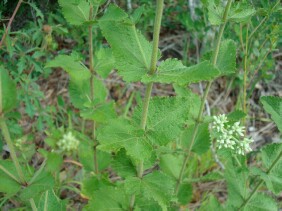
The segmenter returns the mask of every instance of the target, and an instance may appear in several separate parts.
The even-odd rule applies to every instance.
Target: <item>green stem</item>
[[[11,139],[9,131],[6,123],[4,119],[4,117],[0,117],[0,127],[2,131],[2,132],[7,144],[10,151],[11,157],[15,167],[20,180],[21,184],[26,184],[26,182],[24,178],[24,175],[19,163],[18,158],[17,158],[15,149]]]
[[[89,32],[88,36],[89,42],[89,69],[91,74],[90,81],[90,97],[92,102],[94,99],[94,77],[95,73],[94,68],[94,62],[93,58],[94,54],[93,49],[93,34],[92,29],[93,31],[93,26],[91,23],[88,28],[88,32]],[[94,165],[95,173],[98,174],[99,172],[98,168],[97,149],[97,143],[98,145],[96,138],[96,123],[97,122],[93,121],[92,137],[94,141]],[[97,8],[95,8],[95,12],[93,14],[93,5],[91,4],[89,12],[89,19],[91,22],[96,15],[97,13]]]
[[[156,5],[156,13],[154,25],[153,40],[153,46],[151,60],[149,74],[154,74],[157,68],[158,54],[159,37],[161,25],[162,15],[163,14],[164,0],[157,0]],[[143,130],[145,130],[147,121],[148,111],[150,100],[153,84],[154,83],[148,83],[146,87],[146,91],[145,96],[143,102],[143,107],[140,126]],[[143,174],[144,164],[142,160],[138,165],[137,169],[138,177],[142,178]],[[130,207],[129,209],[132,210],[134,209],[135,199],[135,195],[133,194],[131,198]]]
[[[246,41],[245,50],[244,55],[245,53],[244,58],[244,69],[243,86],[243,112],[246,113],[247,113],[247,105],[246,101],[247,95],[247,81],[248,71],[247,62],[248,56],[247,58],[248,54],[248,39],[249,41],[248,34],[248,28],[247,26]],[[244,117],[243,119],[243,123],[245,126],[246,122],[246,120]]]
[[[37,211],[38,210],[35,203],[33,198],[32,198],[29,200],[31,205],[32,211]]]
[[[249,196],[242,204],[239,208],[238,211],[244,208],[249,202],[255,194],[259,188],[263,183],[263,181],[261,178],[258,184],[257,184]],[[267,171],[266,174],[268,175],[271,171],[276,165],[282,156],[282,151],[281,151],[277,158],[274,161]]]
[[[177,183],[175,189],[175,193],[177,194],[179,190],[187,164],[190,157],[191,152],[199,127],[200,123],[202,122],[202,118],[205,104],[212,82],[210,81],[209,81],[205,90],[204,95],[201,102],[200,109],[198,115],[193,132],[192,138],[190,144],[183,162]],[[218,36],[215,48],[215,51],[212,59],[212,63],[214,66],[216,65],[220,47],[221,40],[227,21],[227,16],[231,6],[232,0],[228,0],[227,5],[226,5],[223,17],[223,23],[220,27]]]

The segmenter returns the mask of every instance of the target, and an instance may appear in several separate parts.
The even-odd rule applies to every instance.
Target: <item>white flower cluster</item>
[[[67,132],[69,133],[63,135],[63,138],[58,141],[57,146],[63,151],[69,152],[77,149],[78,145],[79,145],[79,141],[75,138],[71,132]]]
[[[225,114],[221,114],[221,115],[212,117],[214,120],[211,126],[213,130],[211,132],[212,136],[216,139],[218,144],[218,148],[229,148],[235,151],[235,153],[239,154],[244,155],[248,152],[252,151],[250,144],[254,140],[247,138],[244,137],[245,128],[242,126],[240,126],[240,122],[236,122],[232,125],[229,123]]]

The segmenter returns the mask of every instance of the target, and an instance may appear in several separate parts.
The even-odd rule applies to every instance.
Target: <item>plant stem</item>
[[[149,74],[152,74],[151,75],[155,73],[157,67],[158,53],[159,37],[161,25],[162,15],[163,14],[164,0],[157,0],[156,3],[156,13],[154,25],[153,40],[153,46],[151,60]],[[145,96],[143,102],[143,106],[141,120],[140,127],[144,130],[145,130],[147,121],[148,111],[150,100],[153,84],[154,83],[148,83],[146,87],[146,91]],[[143,174],[144,166],[144,164],[142,160],[138,165],[137,169],[137,173],[139,178],[142,178]],[[135,195],[133,194],[131,198],[130,206],[130,210],[134,210],[135,199]]]
[[[263,183],[263,179],[260,179],[259,183],[257,184],[249,196],[242,204],[239,208],[238,211],[244,208],[252,198],[255,194],[259,188]],[[268,175],[278,162],[282,156],[282,151],[281,151],[277,158],[274,161],[267,171],[266,174]]]
[[[7,125],[4,119],[4,117],[0,117],[0,127],[2,131],[2,132],[7,144],[10,151],[11,157],[15,167],[20,180],[21,184],[25,185],[26,183],[25,178],[24,180],[24,175],[19,163],[18,158],[17,158],[15,149],[12,141],[10,135]]]
[[[198,115],[193,132],[192,139],[183,162],[179,176],[175,189],[175,193],[177,194],[179,190],[181,182],[182,182],[183,176],[185,172],[188,161],[190,157],[192,148],[195,141],[199,126],[202,121],[202,119],[205,103],[206,100],[211,86],[213,81],[209,81],[206,88],[201,102],[200,109]],[[212,65],[216,65],[220,47],[221,40],[227,21],[227,16],[231,6],[232,0],[228,0],[227,5],[226,5],[223,17],[223,23],[220,27],[215,49],[212,60]]]
[[[11,25],[19,8],[21,4],[23,1],[24,0],[19,0],[13,13],[12,16],[9,21],[5,31],[0,42],[0,49],[1,47],[2,46],[9,31],[11,27]]]
[[[95,73],[94,68],[94,62],[93,58],[94,54],[93,49],[93,31],[92,33],[93,27],[91,23],[88,28],[89,36],[88,34],[89,44],[89,69],[91,74],[90,81],[90,97],[93,102],[94,98],[94,77]],[[92,137],[94,141],[94,169],[96,174],[100,173],[99,172],[98,168],[97,149],[97,143],[98,145],[96,138],[96,123],[94,120],[93,122]],[[95,14],[93,14],[93,6],[91,3],[89,14],[89,20],[92,21],[93,19],[94,16],[95,18],[97,11],[97,7],[95,10]]]
[[[245,53],[244,58],[244,69],[243,86],[243,112],[246,113],[247,113],[247,104],[246,102],[247,98],[246,100],[247,94],[247,79],[248,73],[247,69],[248,49],[248,39],[249,41],[248,34],[248,28],[247,26],[246,41],[245,50],[244,55]],[[244,117],[243,119],[243,125],[247,124],[246,123],[246,119]]]
[[[38,210],[35,203],[33,198],[32,198],[29,200],[31,205],[32,211],[37,211]]]

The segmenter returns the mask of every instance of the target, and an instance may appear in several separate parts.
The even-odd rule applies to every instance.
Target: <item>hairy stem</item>
[[[11,157],[15,167],[20,180],[21,184],[25,185],[26,183],[23,172],[20,166],[18,159],[16,155],[16,152],[12,141],[10,135],[7,125],[4,119],[4,117],[1,117],[0,120],[0,127],[2,131],[4,138],[5,139],[7,144],[10,151]]]
[[[178,179],[175,189],[175,193],[177,194],[179,190],[181,182],[182,182],[183,176],[185,172],[188,161],[190,157],[192,148],[195,141],[199,126],[202,121],[202,118],[205,104],[212,82],[208,82],[208,83],[203,96],[201,103],[200,109],[198,115],[193,132],[192,138],[189,146],[186,152],[186,153],[181,169]],[[212,60],[212,65],[216,65],[220,47],[221,40],[227,21],[227,16],[231,6],[232,0],[228,0],[228,2],[225,8],[224,14],[223,17],[223,23],[220,27],[215,49]]]
[[[156,3],[156,13],[154,25],[153,40],[153,46],[151,60],[149,74],[152,74],[151,75],[155,73],[157,67],[158,53],[159,37],[161,25],[162,16],[163,12],[164,0],[157,0]],[[154,83],[148,83],[146,87],[146,91],[145,96],[143,102],[143,106],[141,120],[140,127],[144,130],[145,130],[147,121],[148,110],[153,84]],[[138,177],[142,179],[144,167],[144,164],[142,160],[138,165],[137,169]],[[132,195],[130,205],[130,210],[134,210],[135,199],[135,195]]]
[[[244,201],[240,207],[239,207],[238,211],[243,209],[249,202],[255,194],[259,188],[263,183],[263,181],[261,178],[258,183],[253,190],[246,200],[244,200]],[[281,151],[277,158],[276,158],[272,164],[266,172],[267,176],[271,171],[276,165],[282,156],[282,151]]]
[[[247,113],[247,101],[246,103],[247,99],[246,100],[247,96],[247,83],[248,69],[247,65],[248,53],[248,39],[249,41],[248,34],[248,28],[247,26],[246,41],[245,50],[244,55],[245,53],[244,58],[244,66],[243,71],[244,69],[243,86],[243,112],[246,113]],[[244,117],[243,119],[243,123],[245,126],[246,122],[246,120]]]
[[[92,29],[93,31],[93,26],[91,23],[88,28],[89,50],[89,69],[91,74],[90,81],[90,97],[93,102],[94,98],[94,77],[95,73],[94,68],[94,63],[93,56],[94,58],[93,43],[93,34]],[[96,138],[96,123],[94,120],[93,122],[92,137],[94,141],[94,165],[95,173],[97,174],[99,173],[98,168],[97,149],[97,143],[98,145]],[[89,20],[91,21],[96,16],[97,10],[99,8],[95,8],[94,14],[93,11],[93,5],[90,6],[89,15]]]

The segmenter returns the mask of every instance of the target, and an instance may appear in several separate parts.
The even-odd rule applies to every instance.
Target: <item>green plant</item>
[[[199,206],[199,210],[278,210],[275,198],[282,190],[281,182],[282,148],[280,143],[267,145],[258,152],[253,152],[249,145],[253,141],[245,136],[246,131],[240,122],[246,123],[247,109],[235,110],[229,114],[211,117],[205,114],[205,105],[212,83],[219,77],[232,76],[236,73],[237,61],[236,41],[228,38],[225,32],[229,24],[242,24],[249,21],[256,11],[250,4],[230,1],[222,5],[220,1],[204,2],[207,8],[209,23],[219,27],[212,53],[194,65],[186,66],[179,60],[174,58],[162,59],[162,52],[158,49],[164,5],[164,0],[157,0],[155,7],[155,19],[153,29],[153,41],[149,42],[137,28],[136,24],[141,17],[140,10],[129,15],[115,4],[110,4],[101,16],[105,0],[58,0],[63,15],[67,22],[78,31],[87,31],[87,56],[82,56],[77,50],[67,55],[62,51],[52,60],[46,62],[45,69],[60,67],[69,75],[68,91],[71,104],[67,108],[68,118],[63,120],[62,125],[50,123],[46,129],[45,147],[38,150],[44,161],[36,170],[30,163],[31,156],[27,154],[24,145],[32,138],[25,136],[20,138],[15,135],[13,144],[6,120],[11,118],[8,113],[16,106],[16,86],[4,67],[0,66],[0,128],[10,151],[12,162],[8,160],[0,160],[0,190],[5,193],[3,204],[13,196],[23,207],[34,210],[65,210],[68,202],[57,198],[63,190],[73,191],[88,201],[83,210],[173,210],[186,209],[193,196],[193,183],[198,182],[225,180],[228,192],[226,202],[219,203],[216,197],[210,193]],[[113,67],[128,85],[139,81],[147,86],[143,101],[138,101],[132,113],[117,114],[114,101],[110,99],[109,93],[103,81],[107,78]],[[281,132],[282,99],[278,97],[261,97],[261,103]],[[172,84],[177,96],[167,97],[151,96],[154,83]],[[192,92],[188,85],[201,82],[207,83],[202,97]],[[254,166],[248,166],[248,157],[257,155],[260,161]],[[213,156],[224,163],[224,170],[218,170]],[[99,43],[101,33],[111,47]],[[67,170],[62,171],[63,162],[74,164]],[[265,188],[271,192],[272,196],[262,192]],[[22,75],[12,74],[16,79]],[[245,53],[244,62],[249,58]],[[244,88],[243,96],[248,92]],[[133,104],[130,98],[128,105]],[[87,122],[91,127],[85,127]]]

